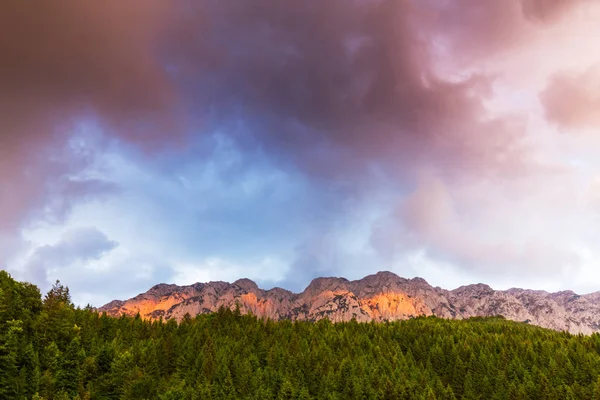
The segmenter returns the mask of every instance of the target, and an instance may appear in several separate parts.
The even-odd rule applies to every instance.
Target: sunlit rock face
[[[233,283],[220,282],[198,283],[188,286],[161,284],[155,286],[146,292],[126,301],[115,300],[98,309],[112,316],[140,314],[143,319],[175,319],[179,321],[187,314],[194,316],[198,314],[214,312],[223,306],[232,309],[238,307],[242,313],[251,313],[259,317],[277,320],[298,320],[315,321],[326,318],[334,322],[356,320],[360,322],[402,320],[419,316],[435,316],[453,319],[501,315],[508,319],[533,324],[552,329],[587,334],[600,331],[600,292],[584,295],[578,295],[570,291],[554,293],[521,289],[512,289],[497,292],[485,284],[467,285],[451,291],[431,286],[423,278],[406,279],[389,272],[380,272],[352,282],[343,278],[317,278],[301,293],[296,294],[280,288],[262,290],[250,279],[241,279]]]

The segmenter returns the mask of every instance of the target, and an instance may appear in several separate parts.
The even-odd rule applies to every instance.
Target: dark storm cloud
[[[556,20],[576,2],[550,0],[464,1],[419,1],[397,0],[363,1],[333,0],[307,1],[125,0],[121,2],[65,0],[4,0],[0,5],[0,194],[0,232],[15,232],[33,209],[55,204],[56,215],[66,212],[77,198],[114,189],[93,178],[70,185],[70,176],[92,162],[70,148],[68,141],[75,123],[85,117],[102,126],[104,135],[157,151],[192,132],[212,133],[216,130],[234,140],[244,152],[251,148],[307,173],[311,180],[324,179],[332,192],[338,187],[356,187],[373,166],[401,187],[414,179],[416,172],[425,168],[450,179],[473,174],[485,176],[523,174],[528,164],[528,150],[522,146],[523,124],[515,118],[489,118],[483,102],[491,92],[493,77],[475,73],[451,79],[439,74],[437,50],[446,52],[456,59],[491,56],[529,39],[528,33]],[[313,263],[310,248],[299,251],[298,269]]]
[[[169,145],[185,128],[184,113],[196,115],[200,131],[242,120],[251,132],[236,136],[238,141],[263,147],[313,172],[338,176],[375,161],[392,166],[395,171],[408,171],[423,165],[458,170],[502,171],[522,163],[518,130],[506,128],[510,121],[484,120],[481,99],[489,88],[490,79],[474,75],[453,83],[436,76],[430,50],[434,22],[463,49],[507,41],[507,32],[518,32],[524,15],[547,19],[573,2],[553,0],[512,0],[507,3],[463,1],[456,2],[356,1],[283,2],[274,0],[238,1],[143,1],[105,2],[9,0],[2,2],[0,17],[0,86],[3,95],[0,101],[0,173],[6,187],[21,189],[0,192],[1,219],[18,221],[19,209],[35,206],[47,179],[65,172],[55,163],[43,163],[39,151],[63,141],[73,121],[84,116],[94,116],[114,135],[148,146]],[[32,177],[22,177],[29,164],[41,164]],[[493,155],[505,152],[500,163]]]
[[[288,155],[303,167],[320,174],[335,172],[347,173],[374,161],[405,171],[425,164],[462,171],[485,168],[496,172],[521,162],[522,155],[513,146],[520,133],[505,129],[505,121],[485,121],[481,100],[489,90],[490,80],[476,74],[458,82],[448,82],[434,73],[426,35],[421,32],[423,12],[407,1],[355,2],[337,1],[285,3],[269,0],[250,2],[198,2],[187,11],[192,26],[183,29],[189,33],[197,20],[193,14],[209,19],[198,36],[175,48],[170,59],[175,61],[177,79],[186,86],[207,114],[223,122],[235,117],[248,122],[260,146]],[[490,162],[497,151],[510,152],[503,163]]]
[[[121,3],[105,2],[84,2],[73,0],[59,0],[51,2],[32,0],[7,0],[2,3],[0,17],[0,51],[4,60],[0,65],[0,86],[3,92],[2,108],[3,118],[3,149],[9,149],[23,141],[34,138],[40,140],[52,134],[53,123],[76,118],[78,113],[97,112],[105,119],[116,121],[126,116],[152,120],[154,113],[163,114],[174,98],[162,66],[155,57],[155,50],[166,4],[153,0],[148,1],[130,0]],[[129,135],[133,129],[122,129],[120,135]]]
[[[232,120],[243,120],[251,131],[237,136],[237,141],[255,144],[299,165],[307,172],[328,178],[356,177],[356,172],[375,163],[403,179],[422,168],[442,170],[449,175],[471,173],[489,175],[520,173],[527,169],[528,153],[521,143],[524,130],[520,120],[509,117],[489,119],[482,103],[491,92],[493,78],[473,73],[451,81],[437,74],[436,46],[442,46],[451,58],[487,57],[529,42],[535,32],[554,22],[582,1],[534,0],[512,0],[504,2],[458,1],[358,1],[284,2],[272,0],[259,0],[251,2],[190,2],[172,38],[178,38],[167,53],[177,82],[185,87],[197,110],[208,120],[223,127]]]
[[[14,230],[33,207],[39,207],[49,199],[49,189],[75,168],[80,168],[82,160],[65,152],[66,140],[74,128],[73,124],[83,117],[96,117],[123,137],[137,139],[145,144],[154,142],[173,126],[168,110],[174,108],[175,94],[154,51],[167,6],[164,2],[130,0],[123,2],[85,2],[74,0],[41,1],[37,0],[6,0],[0,6],[0,92],[0,229]]]

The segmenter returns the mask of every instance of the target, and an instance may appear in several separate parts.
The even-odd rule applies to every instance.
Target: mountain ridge
[[[179,321],[187,314],[191,316],[217,311],[222,306],[230,308],[239,307],[242,313],[250,312],[261,318],[316,321],[325,318],[335,322],[348,321],[354,318],[360,322],[376,321],[383,322],[430,315],[451,319],[501,315],[510,320],[528,323],[555,330],[589,334],[600,331],[600,292],[579,295],[569,290],[551,293],[544,291],[515,288],[504,290],[495,290],[483,283],[464,285],[452,290],[432,286],[423,278],[406,279],[388,271],[382,271],[353,281],[336,277],[322,277],[313,279],[303,292],[296,293],[277,287],[267,290],[259,288],[255,282],[247,278],[239,279],[232,283],[218,281],[181,286],[173,284],[157,284],[147,291],[127,300],[114,300],[97,309],[112,316],[140,314],[143,319],[175,319]]]

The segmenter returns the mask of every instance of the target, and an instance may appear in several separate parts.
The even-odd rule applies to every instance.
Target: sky
[[[250,278],[264,288],[278,286],[299,292],[316,276],[339,276],[354,280],[385,269],[407,278],[418,276],[447,289],[482,281],[497,289],[522,287],[552,291],[569,289],[582,293],[600,290],[600,15],[600,2],[593,0],[326,0],[312,1],[128,0],[117,2],[3,0],[0,11],[0,267],[47,290],[56,279],[69,286],[76,304],[99,306],[111,300],[129,298],[161,282],[181,284]]]

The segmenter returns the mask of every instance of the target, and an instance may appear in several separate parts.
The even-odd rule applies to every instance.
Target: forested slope
[[[144,321],[138,317],[111,318],[88,309],[77,309],[71,304],[68,289],[58,284],[42,299],[36,286],[15,281],[6,273],[0,270],[0,399],[257,399],[588,399],[600,399],[600,335],[576,336],[507,321],[501,318],[481,318],[459,321],[428,317],[390,323],[332,323],[327,320],[315,322],[266,321],[225,309],[180,322]]]

